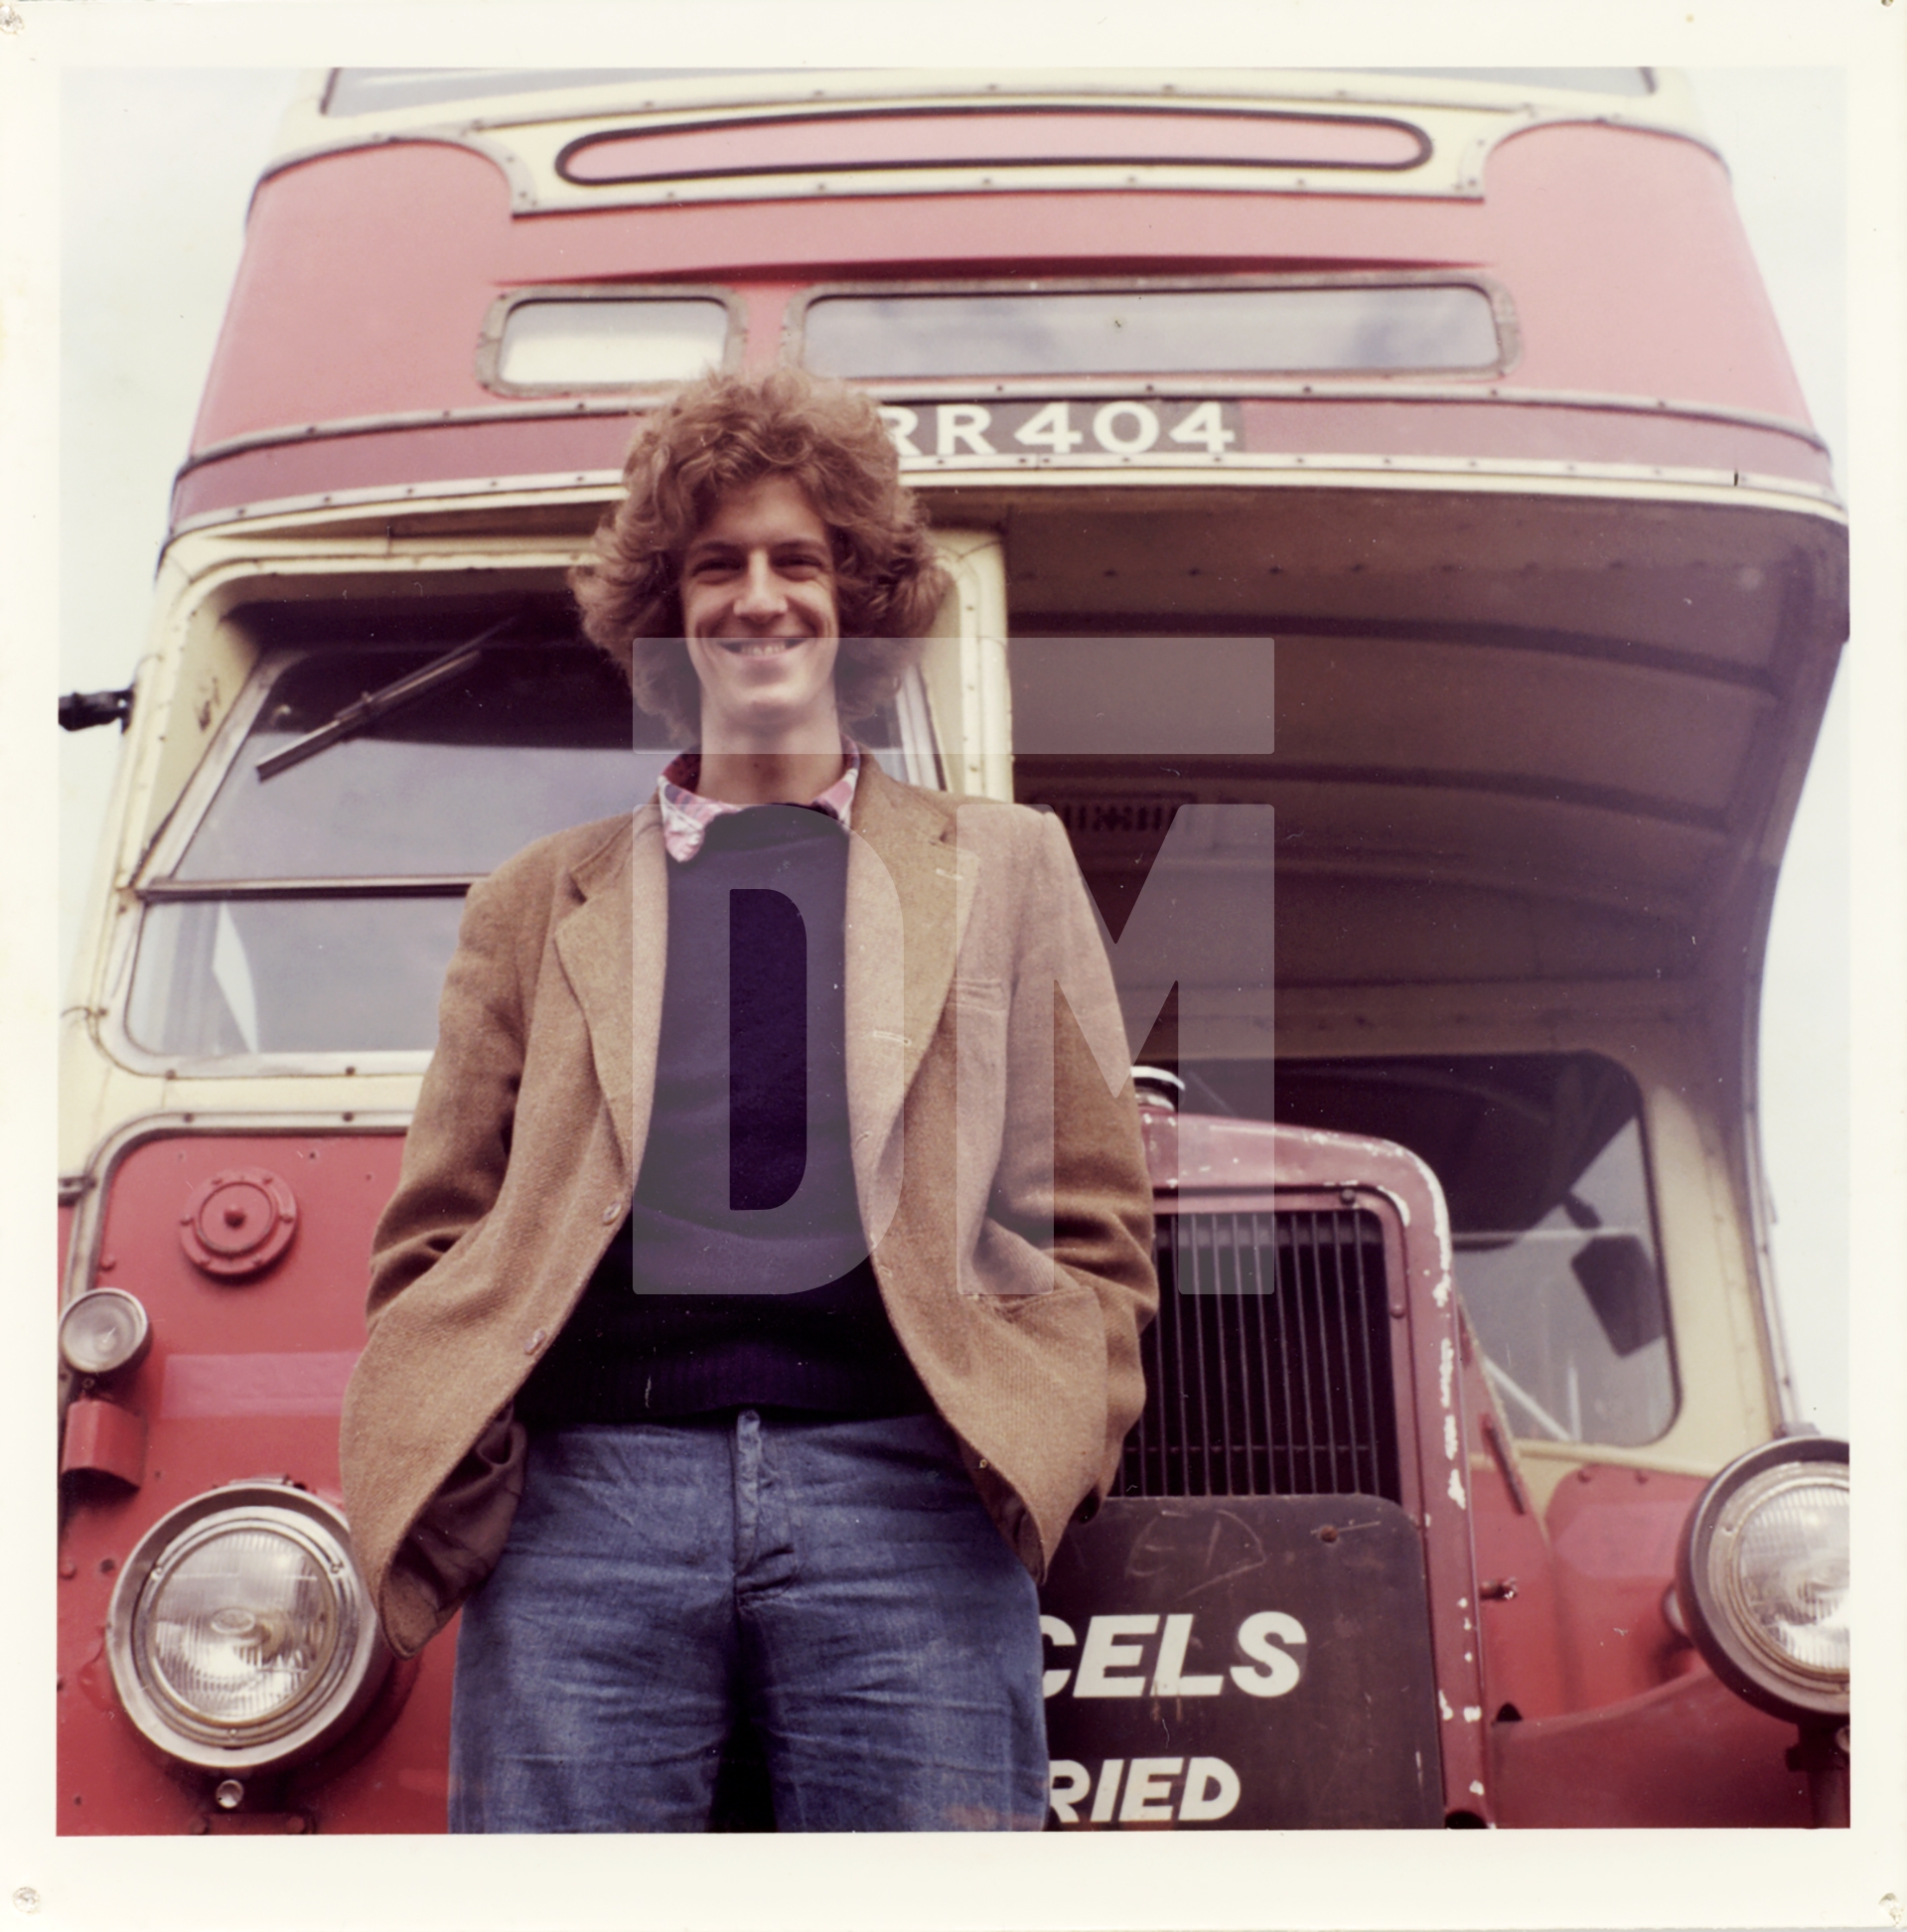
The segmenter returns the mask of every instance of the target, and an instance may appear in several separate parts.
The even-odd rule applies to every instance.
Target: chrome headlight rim
[[[151,1526],[121,1569],[107,1610],[106,1657],[123,1709],[142,1734],[169,1757],[204,1770],[236,1775],[303,1762],[329,1748],[359,1722],[381,1687],[391,1660],[351,1546],[347,1523],[339,1509],[288,1482],[251,1480],[201,1493]],[[193,1711],[164,1682],[146,1647],[147,1624],[159,1592],[188,1557],[236,1531],[273,1535],[322,1568],[336,1610],[336,1627],[327,1657],[311,1683],[288,1703],[250,1721],[222,1723]]]
[[[1732,1543],[1763,1508],[1795,1490],[1827,1484],[1847,1488],[1849,1451],[1846,1442],[1825,1437],[1778,1438],[1740,1456],[1714,1477],[1691,1511],[1677,1554],[1677,1596],[1698,1651],[1718,1679],[1754,1706],[1803,1726],[1844,1723],[1850,1711],[1848,1673],[1811,1669],[1766,1640],[1755,1628],[1734,1572],[1726,1565]]]
[[[90,1288],[73,1297],[62,1311],[56,1333],[60,1360],[72,1374],[87,1380],[100,1380],[121,1374],[136,1366],[146,1355],[152,1339],[151,1320],[142,1302],[128,1290],[109,1286]],[[131,1342],[109,1362],[76,1360],[73,1333],[74,1326],[86,1313],[105,1304],[127,1311]]]

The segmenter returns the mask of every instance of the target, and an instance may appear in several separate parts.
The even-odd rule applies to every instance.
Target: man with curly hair
[[[413,1652],[462,1604],[452,1728],[453,1831],[706,1830],[716,1812],[718,1772],[739,1733],[757,1738],[779,1829],[1037,1829],[1047,1810],[1037,1582],[1069,1521],[1102,1495],[1140,1401],[1136,1334],[1154,1306],[1147,1183],[1115,995],[1081,879],[1050,817],[904,787],[842,731],[893,694],[947,589],[929,534],[870,401],[787,371],[693,382],[649,420],[628,461],[625,494],[574,582],[587,634],[625,666],[637,700],[693,742],[635,816],[540,840],[472,892],[400,1181],[375,1238],[368,1341],[346,1407],[343,1464],[355,1535],[392,1644]]]

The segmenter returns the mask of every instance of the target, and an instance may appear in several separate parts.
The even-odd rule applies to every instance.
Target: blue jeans
[[[746,1412],[701,1422],[575,1427],[532,1437],[524,1496],[497,1571],[463,1609],[453,1697],[450,1816],[452,1832],[706,1831],[724,1742],[744,1715],[761,1740],[780,1831],[1039,1829],[1048,1803],[1041,1647],[1035,1586],[985,1513],[947,1427],[931,1413],[870,1420],[785,1419]]]

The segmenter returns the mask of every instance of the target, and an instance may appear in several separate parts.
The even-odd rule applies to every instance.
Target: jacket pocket
[[[502,1554],[523,1488],[527,1445],[526,1429],[508,1405],[491,1421],[420,1514],[393,1560],[393,1568],[405,1570],[445,1617],[488,1578]]]

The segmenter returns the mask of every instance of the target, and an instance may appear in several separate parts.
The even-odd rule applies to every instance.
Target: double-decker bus
[[[1780,852],[1847,626],[1845,521],[1713,153],[1676,76],[1647,71],[1064,74],[336,71],[299,102],[264,180],[174,507],[63,1049],[60,1827],[94,1834],[441,1831],[451,1643],[394,1658],[374,1628],[337,1497],[337,1414],[359,1345],[368,1233],[392,1184],[465,890],[531,836],[632,806],[672,751],[578,635],[563,580],[614,494],[635,418],[697,369],[795,363],[872,391],[955,578],[920,670],[866,733],[873,756],[912,782],[1058,813],[1106,926],[1143,1097],[1164,1297],[1116,1495],[1066,1541],[1043,1594],[1055,1829],[1838,1824],[1847,1815],[1846,1447],[1794,1429],[1769,1290],[1753,1101],[1758,972]],[[736,1738],[726,1822],[760,1823],[747,1737]]]

